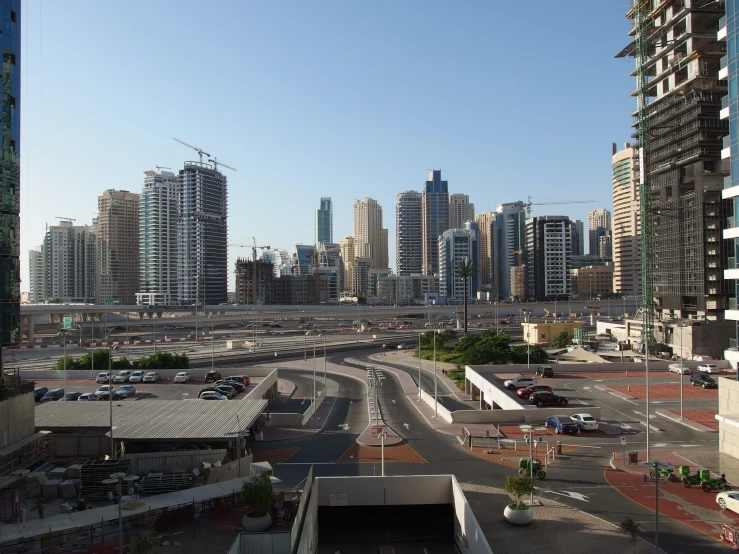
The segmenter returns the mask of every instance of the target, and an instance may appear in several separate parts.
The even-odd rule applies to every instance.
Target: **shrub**
[[[524,475],[513,477],[506,477],[505,490],[506,492],[515,498],[515,502],[509,504],[509,508],[516,510],[524,510],[528,509],[528,505],[520,499],[521,498],[532,493],[534,490],[533,482],[530,476]]]

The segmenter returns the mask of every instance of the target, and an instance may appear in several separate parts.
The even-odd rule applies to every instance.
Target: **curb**
[[[657,410],[656,414],[666,418],[674,422],[685,426],[699,432],[706,432],[717,433],[718,431],[710,428],[706,426],[694,421],[689,419],[681,419],[678,417],[673,417],[670,415],[666,415],[669,413],[673,413],[666,410]]]
[[[448,389],[458,401],[462,401],[457,394],[460,390],[455,383],[444,374],[440,372],[439,377],[445,384]],[[418,369],[418,367],[406,362],[398,361],[394,361],[378,360],[375,358],[376,354],[371,354],[369,358],[379,363],[390,363],[409,367],[414,369]],[[433,374],[433,370],[423,368],[423,366],[421,366],[422,371]]]

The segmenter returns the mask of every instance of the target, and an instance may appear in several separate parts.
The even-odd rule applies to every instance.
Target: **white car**
[[[110,378],[110,373],[108,372],[100,372],[96,377],[96,383],[108,383]]]
[[[590,414],[584,413],[579,413],[570,416],[573,420],[577,422],[581,430],[587,431],[594,430],[598,430],[598,422]]]
[[[714,373],[718,373],[718,369],[716,365],[712,364],[702,364],[697,367],[697,368],[699,372]]]
[[[669,372],[674,372],[681,375],[689,375],[691,374],[691,370],[687,367],[681,367],[680,364],[670,364],[668,368]]]
[[[191,377],[189,373],[185,372],[180,372],[178,373],[177,373],[174,379],[175,384],[176,383],[185,383],[189,381],[190,381]]]
[[[129,378],[129,382],[142,382],[145,372],[140,370],[137,370],[132,372]]]
[[[132,371],[127,370],[123,370],[118,373],[113,379],[114,384],[115,383],[124,383],[129,381],[132,373]]]
[[[504,387],[510,390],[526,387],[533,384],[538,384],[538,381],[533,377],[519,376],[512,379],[508,380],[504,382]]]
[[[145,374],[143,378],[143,382],[158,382],[161,378],[159,373],[155,372],[149,372]]]
[[[724,491],[717,493],[716,497],[716,501],[721,509],[727,509],[739,514],[739,492]]]
[[[111,385],[101,385],[95,393],[98,396],[102,394],[104,395],[108,395],[109,393],[113,388]]]
[[[206,391],[201,394],[199,398],[205,400],[228,400],[227,397],[214,391]]]

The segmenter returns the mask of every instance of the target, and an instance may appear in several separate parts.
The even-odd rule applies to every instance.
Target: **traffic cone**
[[[630,392],[630,385],[627,385],[627,392]]]
[[[626,370],[626,375],[624,376],[628,377],[628,370]]]

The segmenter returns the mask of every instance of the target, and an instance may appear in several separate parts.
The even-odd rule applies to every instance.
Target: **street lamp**
[[[417,402],[420,402],[421,398],[421,375],[422,369],[421,346],[421,337],[422,333],[419,333],[418,338],[418,353],[419,363],[418,372],[419,370],[418,379],[418,398]]]
[[[212,327],[211,325],[212,351],[212,358],[211,371],[214,371],[214,328],[215,314],[212,314],[207,317],[213,321],[211,321]]]
[[[63,355],[64,363],[63,361],[64,383],[64,401],[66,404],[67,398],[67,389],[66,385],[67,379],[67,354],[66,356],[67,337],[74,331],[70,330],[63,330],[57,333],[57,337],[63,337],[63,347],[64,351]]]
[[[651,468],[650,474],[653,473],[655,481],[655,553],[660,553],[659,544],[659,492],[660,470],[671,470],[675,467],[659,460],[650,460],[643,462],[638,462],[639,466]],[[645,484],[648,482],[648,478],[646,474],[641,475]],[[664,477],[665,482],[669,481],[666,474]]]
[[[324,395],[326,394],[327,388],[327,367],[326,344],[326,336],[322,334],[319,334],[319,337],[323,337],[324,357],[323,355],[324,363]]]
[[[437,375],[437,366],[436,343],[436,337],[437,333],[434,329],[433,333],[434,339],[434,345],[433,343],[434,350],[433,355],[434,353],[434,389],[435,409],[435,413],[434,417],[438,417],[438,398]]]
[[[316,399],[316,349],[315,332],[312,333],[313,339],[313,393],[312,402],[315,403]]]
[[[534,480],[534,476],[533,469],[534,465],[533,454],[533,448],[534,440],[533,435],[534,429],[530,426],[522,426],[521,428],[525,434],[530,447],[529,466],[531,483],[533,484]],[[530,500],[530,504],[533,505],[534,503],[534,498],[533,485],[531,489]],[[542,438],[538,436],[538,442],[542,443]]]
[[[683,342],[682,321],[681,317],[678,321],[678,327],[680,330],[680,380],[680,419],[683,420],[683,392],[684,380],[683,357]]]
[[[123,553],[123,537],[122,514],[122,480],[126,475],[125,473],[121,472],[111,474],[109,479],[102,480],[102,484],[109,485],[116,485],[115,491],[118,496],[119,530],[119,553]],[[109,499],[112,500],[112,494],[110,491],[108,494]]]

